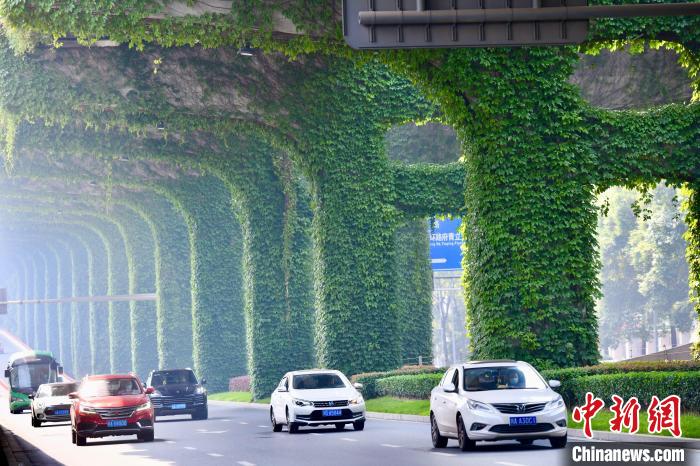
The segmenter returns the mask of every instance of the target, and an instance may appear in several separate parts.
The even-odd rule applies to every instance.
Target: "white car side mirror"
[[[358,390],[362,390],[363,388],[363,384],[359,383],[355,383],[354,382],[353,387]]]
[[[561,386],[561,382],[558,380],[549,380],[548,382],[549,386],[553,389],[556,389],[560,387]]]
[[[456,388],[454,384],[451,382],[447,382],[443,384],[443,391],[449,393],[451,393],[456,392]]]

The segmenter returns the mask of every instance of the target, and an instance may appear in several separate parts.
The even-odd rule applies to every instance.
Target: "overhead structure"
[[[588,6],[586,0],[345,0],[343,4],[343,31],[346,42],[355,49],[378,49],[476,47],[554,45],[580,44],[587,39],[589,18],[609,18],[700,15],[700,3],[600,5]]]

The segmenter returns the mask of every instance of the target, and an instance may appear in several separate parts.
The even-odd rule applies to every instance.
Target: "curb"
[[[0,445],[6,461],[9,466],[23,466],[32,464],[24,449],[18,442],[14,434],[3,426],[0,426]]]

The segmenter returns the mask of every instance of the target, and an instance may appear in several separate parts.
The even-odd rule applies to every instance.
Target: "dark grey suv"
[[[153,387],[154,391],[150,396],[155,411],[156,417],[160,416],[190,414],[193,419],[201,420],[208,418],[207,392],[204,386],[207,381],[203,378],[199,383],[192,369],[173,369],[152,371],[147,378],[147,387]]]

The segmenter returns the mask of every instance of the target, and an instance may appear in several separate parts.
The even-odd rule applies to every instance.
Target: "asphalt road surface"
[[[433,449],[430,440],[429,424],[425,423],[369,419],[363,432],[356,432],[349,426],[343,431],[337,431],[333,428],[302,428],[298,434],[290,435],[285,429],[280,433],[273,433],[270,427],[266,408],[219,402],[210,402],[209,420],[193,421],[187,416],[161,417],[155,427],[156,440],[151,443],[142,443],[133,436],[89,439],[86,447],[78,447],[70,443],[70,423],[46,424],[39,428],[31,428],[29,412],[14,416],[8,412],[5,395],[0,400],[0,424],[26,442],[45,453],[40,462],[47,464],[122,466],[175,464],[203,466],[208,465],[273,466],[329,466],[395,465],[408,466],[464,465],[485,466],[540,466],[565,464],[566,450],[552,450],[547,441],[537,441],[533,446],[521,446],[515,442],[480,443],[474,452],[460,452],[453,440],[446,449]],[[7,353],[17,350],[17,346],[0,330],[0,338]],[[6,355],[0,355],[0,366],[4,367]]]

